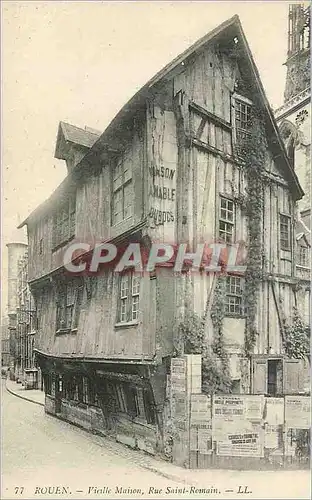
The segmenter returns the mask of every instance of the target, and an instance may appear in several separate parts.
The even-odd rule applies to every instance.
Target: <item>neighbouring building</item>
[[[37,365],[34,353],[34,341],[36,330],[37,318],[34,300],[30,291],[28,284],[28,251],[26,250],[24,255],[18,260],[18,269],[17,288],[16,292],[17,296],[16,317],[16,345],[15,368],[16,378],[23,383],[26,389],[32,389],[43,388],[40,369]]]
[[[13,380],[18,379],[18,345],[17,322],[17,314],[18,296],[17,292],[18,288],[18,268],[20,259],[23,258],[27,249],[27,245],[24,241],[24,234],[16,234],[16,238],[13,237],[11,242],[7,244],[8,254],[8,334],[10,349],[10,376]]]
[[[287,324],[291,324],[293,308],[296,304],[298,280],[295,263],[296,241],[293,229],[296,223],[296,205],[304,194],[285,148],[238,17],[234,16],[201,39],[158,73],[123,107],[102,134],[60,122],[54,156],[66,160],[67,176],[47,201],[38,207],[20,226],[27,225],[29,241],[29,283],[39,315],[34,350],[44,378],[46,411],[97,432],[110,433],[119,441],[152,453],[166,453],[167,402],[170,392],[171,360],[179,354],[194,354],[194,338],[182,337],[189,317],[194,319],[196,337],[196,317],[204,326],[203,338],[198,340],[198,355],[208,347],[217,366],[218,375],[228,372],[227,393],[271,396],[304,394],[307,369],[304,359],[290,358],[287,349]],[[247,249],[245,256],[246,274],[224,274],[207,272],[202,267],[194,274],[185,266],[182,273],[174,274],[171,265],[159,266],[155,272],[134,273],[132,269],[119,274],[107,267],[99,274],[70,275],[64,268],[64,251],[74,242],[92,243],[101,241],[112,242],[124,249],[130,242],[139,243],[148,252],[152,243],[187,243],[189,252],[196,252],[200,242],[223,242],[226,246],[224,257],[235,242],[245,242]]]
[[[287,58],[285,64],[287,68],[284,98],[284,104],[274,112],[291,164],[299,179],[300,184],[304,191],[304,196],[297,204],[297,213],[295,251],[296,275],[300,279],[298,293],[298,308],[304,320],[309,328],[311,321],[311,296],[310,291],[311,273],[311,232],[310,227],[311,205],[311,105],[310,52],[310,17],[311,9],[308,4],[297,4],[289,5],[288,28],[288,43]]]
[[[26,389],[31,389],[41,387],[41,379],[40,370],[37,366],[34,356],[34,338],[36,330],[36,313],[34,301],[27,283],[28,279],[28,257],[27,244],[23,242],[25,236],[19,232],[13,241],[7,244],[8,252],[8,316],[7,337],[6,341],[9,346],[9,354],[6,359],[10,368],[10,378],[19,383],[23,383]]]
[[[291,163],[295,170],[305,194],[298,204],[300,211],[304,213],[304,218],[309,218],[305,211],[310,210],[311,200],[311,98],[310,71],[310,6],[299,4],[291,4],[289,10],[288,45],[287,58],[285,64],[287,68],[284,98],[284,104],[274,112]]]
[[[8,317],[6,316],[2,318],[1,323],[1,366],[7,369],[10,365],[10,342],[8,326]]]

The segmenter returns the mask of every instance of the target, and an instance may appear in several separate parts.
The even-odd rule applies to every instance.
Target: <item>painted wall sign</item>
[[[174,239],[175,222],[176,218],[177,186],[177,157],[176,128],[174,115],[172,111],[163,111],[154,103],[154,115],[151,122],[151,164],[148,170],[148,181],[149,185],[148,189],[149,209],[148,215],[151,227],[155,229],[160,226],[164,226],[164,229],[158,234],[163,238]]]
[[[158,177],[173,180],[174,177],[176,172],[175,169],[169,168],[151,166],[149,170],[151,176],[154,177]]]

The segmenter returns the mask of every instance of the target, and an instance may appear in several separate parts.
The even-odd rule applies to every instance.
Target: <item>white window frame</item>
[[[139,319],[140,305],[140,300],[141,276],[133,272],[129,273],[122,274],[119,278],[118,296],[117,311],[117,324],[137,323]]]

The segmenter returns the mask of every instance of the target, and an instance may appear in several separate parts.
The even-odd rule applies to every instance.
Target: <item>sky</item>
[[[287,46],[287,30],[288,2],[281,1],[181,2],[118,2],[20,1],[2,1],[2,165],[2,314],[6,303],[7,254],[5,244],[15,238],[17,224],[50,195],[66,174],[65,162],[53,158],[59,121],[65,121],[81,127],[87,126],[103,130],[127,100],[157,72],[177,55],[216,26],[235,14],[239,15],[269,100],[274,109],[282,104],[285,81],[285,65]]]

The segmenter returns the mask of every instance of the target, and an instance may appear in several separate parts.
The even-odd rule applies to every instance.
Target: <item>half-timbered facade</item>
[[[211,32],[162,70],[126,104],[102,134],[60,123],[55,156],[67,161],[68,175],[51,197],[27,218],[29,245],[29,282],[36,301],[38,321],[36,352],[45,380],[47,411],[99,432],[112,432],[119,441],[153,453],[163,450],[163,426],[165,417],[166,386],[171,357],[176,355],[180,324],[191,309],[199,317],[205,317],[205,342],[212,343],[215,333],[211,314],[219,275],[200,270],[196,273],[185,272],[175,275],[170,265],[157,268],[155,273],[117,273],[108,267],[99,275],[71,275],[64,271],[63,260],[65,249],[75,241],[87,243],[106,241],[124,247],[131,242],[139,242],[147,251],[153,242],[173,244],[188,243],[189,252],[195,252],[200,243],[222,242],[228,246],[240,241],[250,245],[249,180],[242,146],[249,137],[255,108],[260,112],[265,148],[261,180],[259,230],[261,279],[256,289],[255,336],[251,351],[246,351],[246,333],[249,313],[245,288],[247,276],[227,275],[223,298],[222,334],[228,355],[233,392],[263,394],[303,393],[303,365],[300,359],[287,359],[284,347],[285,322],[291,321],[291,312],[296,303],[295,247],[294,228],[296,221],[295,203],[304,195],[289,160],[237,15],[236,16]]]

